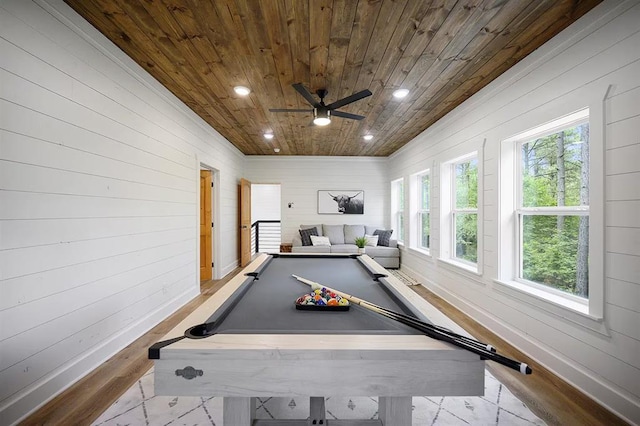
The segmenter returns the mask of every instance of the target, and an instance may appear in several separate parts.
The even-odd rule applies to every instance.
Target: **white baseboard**
[[[220,277],[217,279],[222,279],[230,273],[234,271],[239,265],[239,262],[237,258],[235,261],[227,265],[222,268]]]
[[[588,373],[579,369],[567,362],[559,355],[547,349],[501,321],[490,315],[486,312],[475,307],[416,271],[403,265],[402,270],[419,281],[427,288],[503,339],[535,360],[564,381],[583,392],[595,401],[631,424],[635,424],[640,415],[640,408],[630,399]]]
[[[69,362],[13,397],[0,407],[0,425],[13,425],[23,420],[39,408],[70,387],[114,355],[172,314],[191,300],[199,295],[198,287],[194,286],[165,304],[103,343]]]

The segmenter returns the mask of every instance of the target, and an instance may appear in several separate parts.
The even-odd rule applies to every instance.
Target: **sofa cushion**
[[[329,240],[332,245],[341,244],[345,244],[344,235],[344,225],[328,225],[324,224],[323,227],[323,235],[329,237]]]
[[[328,238],[329,237],[312,235],[310,236],[313,247],[314,246],[331,246],[330,242]]]
[[[390,238],[393,231],[394,230],[382,230],[378,229],[374,231],[374,235],[378,235],[378,245],[388,247]]]
[[[398,248],[387,247],[381,246],[376,247],[366,247],[366,254],[373,258],[382,257],[398,257],[400,256]]]
[[[338,245],[332,245],[331,248],[331,253],[356,253],[358,252],[358,248],[356,245],[352,244],[340,244]]]
[[[359,237],[363,237],[365,234],[365,229],[364,225],[344,225],[344,244],[355,244],[355,238]]]
[[[372,235],[374,235],[375,230],[380,229],[382,228],[379,226],[373,226],[365,225],[365,234]]]
[[[309,246],[313,245],[312,243],[311,236],[318,236],[317,233],[317,229],[314,227],[306,229],[300,229],[299,231],[301,238],[303,247],[304,246]]]
[[[331,250],[332,246],[295,246],[293,247],[292,248],[292,252],[295,253],[331,253]]]

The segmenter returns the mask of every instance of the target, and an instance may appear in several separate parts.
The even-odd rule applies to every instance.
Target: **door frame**
[[[214,265],[212,269],[212,279],[216,280],[221,278],[222,269],[221,267],[220,238],[218,230],[220,227],[220,174],[218,170],[202,162],[198,161],[198,166],[197,175],[198,173],[197,186],[198,202],[196,206],[197,214],[197,248],[196,255],[197,282],[200,283],[200,218],[200,205],[201,201],[200,194],[200,170],[207,170],[211,171],[212,177],[211,201],[212,205],[211,214],[213,224],[211,237],[212,243],[212,249],[213,253],[212,258]]]

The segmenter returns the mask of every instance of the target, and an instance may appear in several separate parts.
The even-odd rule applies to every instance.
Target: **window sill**
[[[430,257],[431,257],[431,254],[429,250],[422,249],[414,247],[409,247],[408,250],[412,252],[423,256]]]
[[[533,306],[540,310],[548,313],[606,336],[610,336],[604,324],[603,318],[589,314],[589,309],[588,304],[577,302],[549,292],[514,281],[493,280],[495,284],[494,289],[499,292],[509,297]]]
[[[438,258],[439,262],[446,269],[461,275],[465,277],[470,281],[478,285],[482,286],[486,286],[486,284],[482,278],[482,274],[477,268],[467,264],[461,262],[457,262],[453,260],[444,258]]]
[[[445,258],[439,258],[439,261],[443,262],[445,265],[449,265],[463,270],[468,273],[475,275],[476,277],[482,275],[478,270],[478,268],[470,265],[468,264]]]

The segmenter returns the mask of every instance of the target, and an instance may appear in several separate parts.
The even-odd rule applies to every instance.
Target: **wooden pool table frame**
[[[223,424],[236,426],[268,423],[253,419],[256,397],[379,396],[379,423],[365,423],[399,426],[411,426],[411,396],[475,396],[484,394],[484,362],[476,355],[449,344],[420,335],[245,334],[217,334],[203,339],[183,339],[162,348],[159,359],[154,360],[155,395],[188,396],[223,396]],[[269,256],[262,254],[193,312],[164,337],[162,341],[180,337],[191,326],[205,322],[246,279],[245,274],[255,271]],[[462,329],[367,256],[363,256],[364,262],[377,272],[389,275],[388,280],[407,301],[416,307],[434,323],[451,329],[461,334],[466,334]],[[191,366],[196,373],[196,378],[188,379],[178,374]],[[334,420],[328,424],[356,424],[351,422],[341,423]]]

